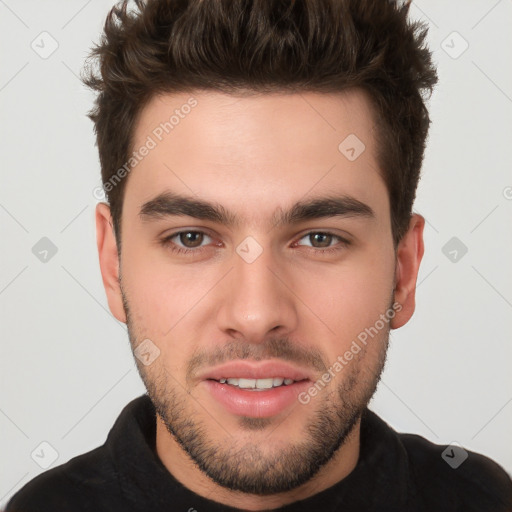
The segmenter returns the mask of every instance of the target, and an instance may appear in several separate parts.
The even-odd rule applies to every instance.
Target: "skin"
[[[360,446],[360,414],[372,396],[384,364],[389,331],[405,324],[414,313],[416,280],[423,252],[423,217],[413,214],[408,231],[395,251],[392,240],[389,198],[375,155],[374,122],[369,100],[361,90],[336,94],[269,94],[243,98],[199,90],[192,95],[199,103],[129,174],[125,192],[121,226],[122,254],[119,259],[108,206],[101,202],[96,209],[97,239],[101,270],[110,310],[117,319],[128,324],[133,350],[148,337],[161,353],[148,367],[136,359],[142,378],[157,409],[156,450],[171,474],[192,491],[224,504],[250,510],[274,508],[309,497],[344,479],[357,465]],[[228,412],[212,398],[197,373],[208,365],[204,363],[189,373],[191,359],[200,354],[220,353],[223,361],[242,358],[280,360],[280,346],[297,350],[292,363],[308,371],[314,381],[323,375],[318,362],[329,368],[365,328],[372,326],[394,301],[400,305],[391,321],[306,406],[298,403],[269,418],[244,418]],[[317,424],[322,414],[347,431],[334,450],[333,431],[319,437],[333,453],[307,480],[282,492],[245,492],[227,487],[215,479],[214,464],[222,459],[251,480],[271,470],[276,478],[313,443],[306,426]],[[239,222],[235,227],[182,215],[143,219],[139,214],[143,205],[165,191],[217,203],[234,213]],[[372,208],[374,216],[331,216],[275,227],[272,216],[297,202],[331,194],[351,196]],[[186,93],[157,96],[148,103],[137,122],[133,147],[140,147],[155,128],[191,97]],[[201,470],[172,433],[173,426],[183,434],[200,428],[204,447],[217,449],[211,465]],[[179,231],[205,231],[198,253],[176,254],[160,240]],[[350,134],[355,134],[367,147],[355,161],[349,161],[337,147]],[[246,263],[235,250],[247,236],[254,237],[263,251],[253,263]],[[331,252],[307,234],[327,232],[335,235],[327,244]],[[182,247],[187,241],[175,236],[171,241]],[[315,354],[311,359],[299,359],[303,354]]]

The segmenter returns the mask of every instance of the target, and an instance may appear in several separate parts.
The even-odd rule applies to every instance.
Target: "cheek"
[[[356,261],[331,267],[324,267],[320,270],[298,273],[294,278],[297,284],[297,293],[316,315],[319,321],[314,323],[317,339],[319,327],[326,338],[331,340],[325,349],[337,354],[363,331],[373,325],[387,310],[391,304],[394,272],[394,260],[392,255],[383,253],[367,256]],[[311,318],[310,314],[306,312],[304,314]]]
[[[163,258],[149,250],[136,247],[129,247],[128,241],[125,245],[125,256],[122,260],[122,276],[123,286],[129,302],[133,322],[137,328],[143,329],[140,334],[148,337],[163,340],[171,337],[180,321],[198,302],[204,293],[204,286],[205,276],[190,266],[183,270],[176,269]]]
[[[127,261],[123,283],[130,307],[131,335],[135,336],[137,344],[148,338],[159,348],[159,357],[151,366],[143,367],[149,381],[159,381],[158,386],[163,389],[167,386],[158,379],[164,378],[171,385],[176,379],[182,386],[186,385],[182,374],[185,363],[190,358],[190,351],[199,336],[197,331],[198,325],[190,322],[193,318],[194,306],[204,294],[204,290],[193,289],[189,284],[191,279],[178,276],[154,265],[137,264],[135,258],[129,266]]]

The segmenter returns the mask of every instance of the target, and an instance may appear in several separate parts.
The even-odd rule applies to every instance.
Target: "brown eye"
[[[189,248],[193,248],[197,247],[201,245],[204,239],[204,233],[199,232],[195,231],[188,231],[179,233],[179,240],[184,247]]]
[[[310,232],[300,239],[303,240],[307,243],[301,244],[317,249],[322,249],[331,247],[331,245],[334,239],[342,240],[337,236],[330,233],[324,232]]]
[[[308,250],[315,251],[316,254],[325,255],[343,250],[350,246],[350,242],[347,240],[339,236],[329,232],[317,231],[311,231],[303,236],[297,243],[297,245],[306,246]]]
[[[330,247],[333,237],[331,234],[319,232],[317,233],[310,233],[308,236],[312,246],[316,248],[321,248]]]
[[[184,230],[165,237],[160,241],[161,245],[167,250],[171,250],[171,252],[179,255],[198,256],[208,249],[208,245],[212,244],[213,240],[211,236],[202,231],[190,230]]]

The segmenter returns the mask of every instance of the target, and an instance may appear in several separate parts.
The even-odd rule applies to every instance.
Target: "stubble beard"
[[[293,407],[302,407],[306,412],[311,405],[316,409],[303,427],[303,440],[289,443],[274,451],[262,449],[262,444],[271,445],[273,432],[286,427],[286,417],[280,425],[272,418],[258,418],[240,417],[239,428],[246,434],[251,431],[268,431],[267,444],[259,435],[257,442],[237,442],[236,435],[226,433],[225,440],[213,439],[208,422],[215,421],[200,407],[194,407],[193,400],[164,366],[158,368],[146,367],[136,358],[137,368],[155,409],[169,432],[185,452],[209,478],[219,485],[230,490],[261,496],[283,493],[295,489],[309,481],[325,465],[331,460],[350,435],[377,388],[385,364],[389,338],[389,328],[382,339],[371,341],[380,345],[373,369],[364,366],[367,346],[360,352],[358,361],[352,361],[332,380],[340,379],[339,384],[332,390],[324,389],[306,406],[298,403]],[[129,337],[133,351],[143,337],[137,337],[138,327],[133,325],[128,302],[123,294]],[[215,430],[219,430],[220,419],[214,426]]]

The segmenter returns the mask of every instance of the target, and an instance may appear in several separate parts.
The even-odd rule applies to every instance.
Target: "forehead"
[[[337,94],[310,93],[290,94],[277,93],[240,97],[209,91],[161,95],[153,98],[141,112],[134,132],[132,151],[141,154],[130,172],[125,194],[125,208],[135,208],[164,191],[196,196],[222,204],[241,215],[254,216],[254,212],[268,213],[269,219],[276,210],[310,194],[318,195],[324,192],[344,194],[372,204],[375,210],[387,210],[387,193],[376,158],[374,117],[369,99],[363,91],[356,90]]]

